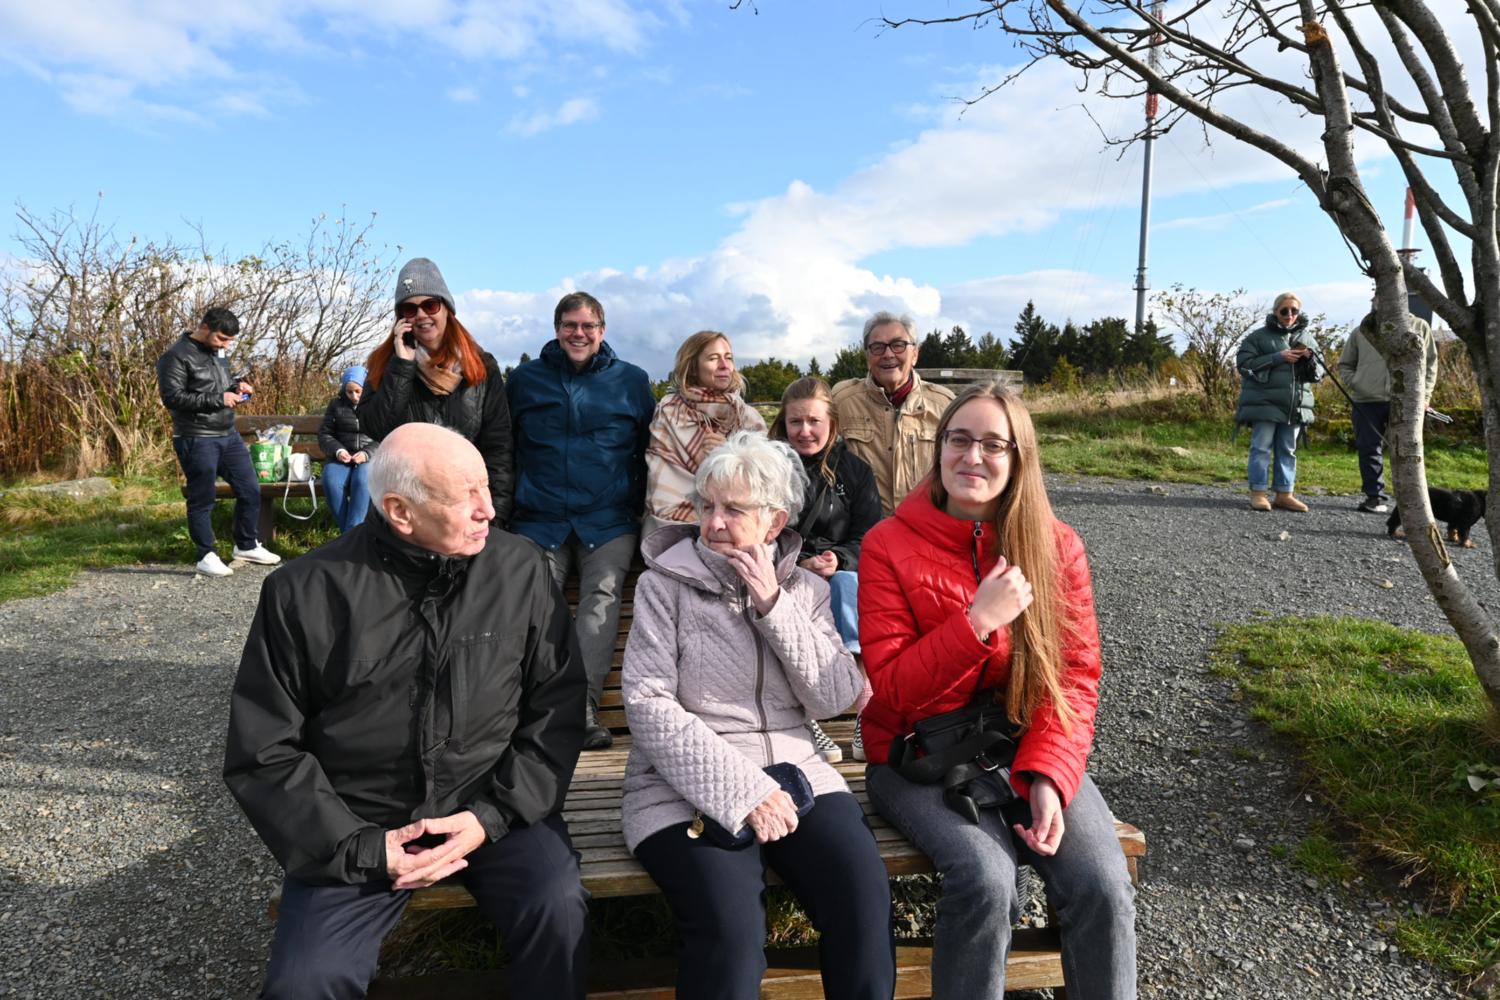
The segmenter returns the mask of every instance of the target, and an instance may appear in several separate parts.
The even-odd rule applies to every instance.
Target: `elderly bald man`
[[[490,528],[494,513],[484,461],[467,439],[435,424],[412,423],[389,434],[370,463],[369,488],[378,516],[266,577],[233,690],[225,765],[226,783],[286,874],[279,919],[262,997],[363,997],[374,973],[381,941],[400,917],[413,890],[452,875],[469,889],[501,930],[511,956],[511,996],[583,997],[587,947],[585,896],[561,807],[582,743],[586,680],[566,604],[534,542]]]

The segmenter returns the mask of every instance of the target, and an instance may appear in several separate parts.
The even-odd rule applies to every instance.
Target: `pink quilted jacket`
[[[817,755],[805,723],[838,714],[855,702],[865,686],[861,671],[840,640],[831,615],[827,583],[796,564],[801,538],[788,529],[775,540],[782,592],[771,612],[762,618],[748,604],[743,583],[724,557],[697,542],[697,525],[671,525],[648,536],[641,546],[648,568],[636,584],[633,621],[623,660],[623,697],[633,741],[623,787],[622,826],[629,849],[664,827],[691,820],[696,809],[736,832],[754,807],[779,786],[761,770],[768,763],[791,761],[806,773],[816,794],[849,790],[841,775]]]

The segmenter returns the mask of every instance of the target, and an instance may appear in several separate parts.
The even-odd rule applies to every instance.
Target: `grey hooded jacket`
[[[818,756],[805,723],[842,712],[856,701],[865,686],[861,671],[840,640],[832,619],[827,582],[795,564],[802,544],[794,531],[784,530],[774,543],[782,593],[764,618],[749,605],[745,586],[726,558],[699,543],[697,525],[671,525],[648,536],[641,546],[648,569],[636,584],[633,621],[623,660],[623,697],[633,741],[623,786],[622,824],[626,845],[633,851],[642,840],[670,825],[691,821],[696,809],[737,833],[754,807],[780,786],[761,769],[774,762],[794,762],[805,772],[816,795],[849,790],[841,775]]]

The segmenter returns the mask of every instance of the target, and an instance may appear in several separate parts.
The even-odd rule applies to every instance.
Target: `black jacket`
[[[328,462],[338,462],[336,455],[341,448],[347,450],[352,458],[358,451],[364,451],[373,458],[375,444],[373,438],[363,432],[356,408],[342,392],[331,399],[318,433],[318,442]]]
[[[830,453],[829,462],[835,476],[835,483],[831,487],[821,472],[819,459],[803,459],[803,465],[809,479],[809,485],[795,529],[803,540],[800,558],[804,559],[828,551],[836,553],[839,570],[857,571],[860,550],[865,533],[881,519],[882,511],[878,488],[870,466],[847,449],[843,441],[839,441]]]
[[[264,582],[233,690],[224,769],[226,783],[286,873],[313,884],[357,883],[387,878],[383,833],[417,819],[473,810],[493,842],[514,827],[533,824],[561,808],[582,743],[586,682],[567,605],[551,578],[540,548],[521,537],[494,530],[478,556],[445,558],[399,540],[380,517],[370,517],[358,528],[271,573]]]
[[[489,475],[492,502],[496,511],[496,522],[508,525],[513,504],[514,460],[509,409],[502,378],[494,358],[488,352],[482,353],[487,379],[473,386],[463,384],[448,396],[435,395],[417,375],[417,363],[393,356],[377,390],[367,389],[358,408],[362,428],[378,442],[405,423],[422,422],[438,424],[454,430],[472,442],[481,453]]]
[[[172,412],[173,435],[179,437],[219,437],[234,433],[234,409],[224,404],[223,395],[237,384],[232,381],[226,360],[218,358],[216,350],[194,340],[186,333],[157,360],[157,371],[159,394],[165,406]]]

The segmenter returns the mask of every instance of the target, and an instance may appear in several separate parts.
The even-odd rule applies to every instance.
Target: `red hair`
[[[453,312],[449,311],[443,342],[431,356],[431,362],[439,367],[448,368],[457,360],[461,366],[465,385],[472,386],[485,380],[487,374],[479,346]],[[394,353],[393,340],[387,337],[372,353],[366,363],[368,371],[365,387],[368,392],[377,390]]]

